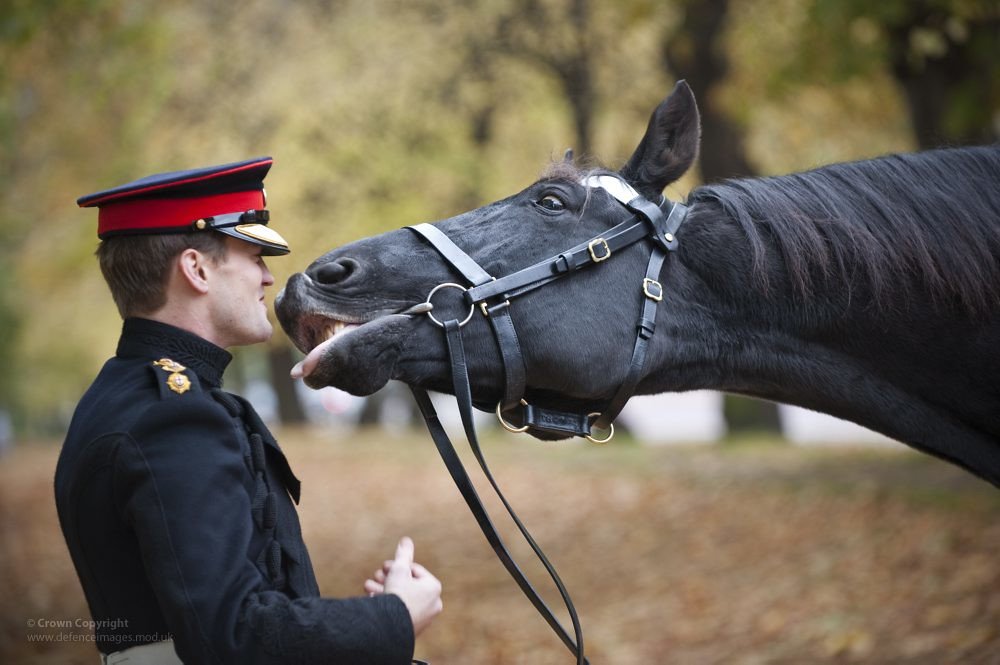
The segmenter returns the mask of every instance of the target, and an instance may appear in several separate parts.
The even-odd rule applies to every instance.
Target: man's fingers
[[[417,578],[424,577],[430,574],[429,572],[425,567],[418,563],[414,562],[411,566],[411,570],[413,577]]]
[[[371,596],[375,595],[379,595],[384,593],[384,585],[374,580],[369,579],[365,581],[364,586],[365,591]]]

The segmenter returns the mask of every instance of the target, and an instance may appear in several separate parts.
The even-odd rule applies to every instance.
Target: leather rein
[[[496,407],[496,414],[506,431],[582,436],[595,443],[607,443],[614,434],[613,422],[635,390],[642,376],[648,344],[654,333],[656,308],[664,293],[658,278],[667,254],[677,249],[676,233],[689,211],[683,204],[662,199],[660,205],[649,202],[618,176],[607,174],[584,177],[582,185],[605,190],[632,213],[631,217],[599,235],[566,251],[501,278],[492,276],[437,228],[427,223],[407,227],[431,244],[446,261],[466,279],[470,286],[447,282],[433,288],[422,305],[431,321],[444,330],[450,359],[453,386],[463,426],[474,456],[498,497],[558,589],[572,622],[573,637],[567,632],[518,567],[495,528],[434,409],[426,390],[410,386],[430,433],[449,472],[491,546],[510,575],[580,664],[585,664],[582,630],[573,602],[555,570],[507,501],[489,470],[478,441],[473,420],[473,401],[461,330],[479,310],[491,323],[503,363],[505,379],[504,395]],[[579,414],[538,407],[525,401],[526,377],[525,362],[510,313],[512,300],[574,272],[603,262],[620,250],[643,240],[650,240],[652,249],[641,286],[642,302],[631,361],[623,383],[602,412]],[[442,321],[434,316],[433,297],[445,288],[460,290],[470,312],[461,320],[456,317]],[[522,426],[512,426],[502,414],[520,408]],[[593,430],[607,430],[607,436],[598,439]]]

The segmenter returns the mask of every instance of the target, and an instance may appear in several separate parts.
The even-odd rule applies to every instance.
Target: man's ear
[[[180,279],[197,293],[208,293],[209,257],[193,248],[187,248],[178,255],[175,263]]]

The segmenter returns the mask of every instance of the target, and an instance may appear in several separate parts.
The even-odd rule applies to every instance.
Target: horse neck
[[[803,286],[804,267],[793,263],[801,257],[787,257],[773,235],[763,233],[751,240],[744,225],[717,200],[696,200],[680,237],[682,247],[663,273],[669,295],[657,315],[658,333],[641,393],[698,389],[722,390],[803,406],[851,420],[985,474],[995,483],[1000,481],[1000,390],[981,391],[968,379],[985,371],[1000,376],[1000,315],[974,315],[961,308],[942,306],[917,278],[900,274],[890,284],[859,278],[852,281],[856,264],[869,259],[845,249],[837,254],[838,264]],[[988,447],[994,461],[980,460]]]

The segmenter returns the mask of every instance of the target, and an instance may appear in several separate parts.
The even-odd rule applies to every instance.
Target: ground
[[[496,433],[485,436],[486,454],[504,491],[560,573],[574,598],[583,624],[588,657],[594,665],[670,664],[915,663],[1000,663],[1000,491],[943,462],[905,450],[804,449],[762,442],[738,445],[644,448],[624,440],[604,446],[541,443],[526,437]],[[324,595],[353,595],[403,533],[417,541],[417,557],[444,581],[444,612],[418,643],[417,655],[437,665],[567,664],[575,661],[511,581],[482,537],[425,433],[309,429],[277,432],[304,486],[300,516]],[[51,442],[19,445],[0,462],[0,663],[96,663],[86,608],[57,525],[52,496],[52,474],[58,450]],[[525,570],[555,609],[559,599],[507,521],[495,518]]]

